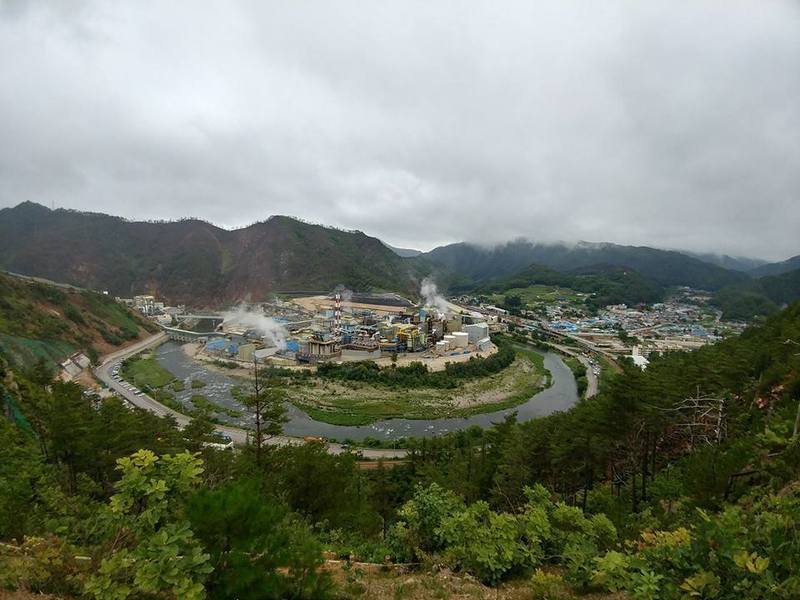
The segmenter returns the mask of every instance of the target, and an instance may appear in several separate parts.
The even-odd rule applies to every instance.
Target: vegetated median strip
[[[579,397],[584,398],[588,387],[587,368],[577,357],[563,353],[562,353],[562,361],[570,368],[576,381]]]

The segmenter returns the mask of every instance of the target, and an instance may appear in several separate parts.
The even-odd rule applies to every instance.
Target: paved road
[[[541,319],[536,321],[508,315],[503,318],[521,327],[538,326],[543,330],[559,338],[572,340],[588,350],[606,358],[611,368],[618,372],[622,371],[615,356],[585,339],[562,332],[553,330],[545,320]],[[597,394],[599,387],[599,377],[593,372],[593,367],[586,356],[570,347],[552,342],[547,342],[563,353],[577,358],[587,368],[587,389],[584,398],[591,398]]]
[[[137,395],[132,391],[123,386],[122,382],[115,380],[112,375],[113,367],[126,358],[147,348],[155,346],[163,342],[168,336],[162,332],[125,348],[105,356],[98,367],[94,369],[96,377],[132,405],[148,410],[160,416],[172,415],[181,428],[190,422],[190,418],[158,402],[146,394]],[[358,452],[365,458],[376,460],[383,459],[401,458],[406,456],[407,451],[402,449],[359,449]],[[236,445],[244,445],[248,442],[249,431],[239,428],[220,425],[215,429],[231,438]],[[273,436],[266,441],[270,444],[279,445],[300,444],[304,443],[302,439],[286,436]],[[347,451],[341,444],[327,443],[327,451],[332,454],[340,454]]]

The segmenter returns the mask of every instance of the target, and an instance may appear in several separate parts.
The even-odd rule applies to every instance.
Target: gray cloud
[[[141,218],[169,219],[192,215],[232,228],[280,213],[367,232],[399,246],[424,248],[459,240],[492,243],[522,236],[538,240],[592,240],[716,251],[778,259],[800,252],[800,9],[793,1],[631,2],[158,2],[103,3],[88,1],[70,3],[0,2],[0,207],[26,200]]]

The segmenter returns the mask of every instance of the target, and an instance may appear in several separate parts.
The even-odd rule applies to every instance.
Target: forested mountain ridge
[[[680,250],[676,250],[683,254],[711,264],[717,265],[730,270],[739,271],[749,273],[753,270],[768,264],[766,260],[737,256],[731,256],[726,254],[708,253]]]
[[[491,247],[486,247],[465,243],[453,244],[437,248],[421,256],[460,275],[479,282],[484,282],[518,272],[533,264],[537,264],[559,271],[567,271],[599,265],[627,267],[663,286],[684,285],[701,289],[715,290],[749,278],[744,273],[729,270],[674,251],[668,251],[645,247],[624,246],[613,244],[580,243],[575,245],[559,244],[540,244],[523,240]]]
[[[771,275],[779,275],[793,270],[800,269],[800,255],[799,255],[780,262],[767,264],[756,267],[748,272],[752,277],[761,277]]]
[[[193,306],[218,305],[244,300],[263,300],[273,291],[326,290],[340,284],[359,290],[390,290],[410,294],[419,290],[419,280],[431,271],[425,261],[399,257],[379,240],[359,232],[351,232],[305,223],[289,217],[277,216],[241,229],[229,231],[195,219],[172,222],[135,222],[108,215],[47,208],[27,201],[15,207],[0,210],[0,267],[25,274],[43,277],[128,297],[137,294],[152,293],[172,303],[185,303]]]
[[[722,311],[725,318],[736,319],[749,319],[753,317],[773,314],[785,306],[800,299],[800,268],[773,275],[768,275],[731,285],[719,290],[715,295],[713,301]]]
[[[243,300],[261,300],[274,291],[325,290],[341,284],[356,290],[388,290],[415,296],[422,278],[433,274],[442,288],[462,290],[519,272],[535,263],[562,272],[605,266],[627,268],[663,287],[679,285],[715,290],[747,280],[747,275],[699,260],[678,252],[611,244],[537,244],[521,240],[490,248],[463,243],[438,248],[426,253],[399,251],[364,233],[344,231],[278,216],[232,232],[193,218],[174,222],[134,222],[107,215],[58,209],[54,211],[30,202],[0,210],[0,268],[127,296],[151,292],[173,303],[184,303],[196,306],[215,306]]]

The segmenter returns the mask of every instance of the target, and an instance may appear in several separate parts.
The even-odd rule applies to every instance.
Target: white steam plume
[[[422,280],[420,293],[424,300],[426,306],[430,306],[436,308],[438,312],[444,315],[447,313],[449,306],[444,297],[439,294],[437,284],[430,278],[426,278]]]
[[[249,329],[253,329],[259,333],[267,344],[274,346],[282,350],[286,350],[286,340],[288,336],[287,330],[279,323],[272,318],[267,316],[260,312],[249,311],[243,306],[239,306],[236,310],[223,312],[224,323],[232,322],[241,327]]]
[[[343,303],[349,303],[352,301],[353,293],[350,289],[346,288],[344,285],[338,284],[334,290],[334,294],[339,293]]]

